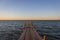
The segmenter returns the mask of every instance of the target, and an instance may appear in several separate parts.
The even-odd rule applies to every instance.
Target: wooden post
[[[45,33],[42,40],[46,40],[46,35]]]

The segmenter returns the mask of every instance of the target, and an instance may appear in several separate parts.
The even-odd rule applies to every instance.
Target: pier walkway
[[[34,27],[33,23],[31,22],[26,22],[23,26],[23,33],[21,34],[19,39],[17,40],[42,40],[42,39],[35,28]]]

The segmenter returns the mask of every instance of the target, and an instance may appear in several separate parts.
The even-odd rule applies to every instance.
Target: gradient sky
[[[60,20],[60,0],[0,0],[0,20]]]

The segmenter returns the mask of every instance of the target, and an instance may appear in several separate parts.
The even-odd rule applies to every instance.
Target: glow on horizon
[[[0,16],[0,20],[60,20],[57,16],[57,18],[55,17],[50,18],[52,17],[45,17],[47,18],[43,17],[25,17],[19,18],[21,17],[17,18],[13,17],[13,18],[6,17],[2,17],[2,19]]]
[[[40,0],[36,0],[34,1],[35,0],[27,1],[19,1],[15,0],[17,1],[12,0],[6,1],[8,0],[1,0],[0,3],[0,20],[60,20],[60,1],[58,0],[42,0],[38,1]]]

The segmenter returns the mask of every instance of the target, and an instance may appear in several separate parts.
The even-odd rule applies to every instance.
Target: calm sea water
[[[0,20],[0,40],[18,40],[19,37],[22,32],[22,27],[24,23],[28,21],[29,20],[19,20],[21,21],[17,20],[12,20],[14,21],[11,20],[7,21],[9,20],[2,21],[4,20]],[[33,21],[36,28],[39,32],[39,33],[41,36],[45,34],[46,34],[46,39],[49,40],[60,40],[60,20],[48,20],[50,21],[46,20],[36,20],[34,21]]]

